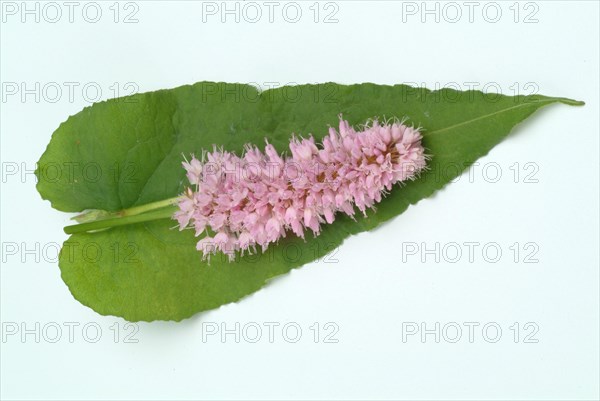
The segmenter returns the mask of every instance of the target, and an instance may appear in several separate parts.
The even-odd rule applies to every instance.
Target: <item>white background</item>
[[[240,8],[239,23],[233,15],[207,15],[200,2],[136,1],[132,5],[119,4],[116,24],[113,2],[101,3],[101,21],[91,24],[95,12],[80,1],[70,23],[68,6],[57,2],[63,18],[52,24],[57,9],[38,3],[40,17],[24,13],[21,2],[3,2],[1,37],[2,266],[1,271],[1,394],[3,399],[307,399],[316,398],[379,399],[401,398],[420,399],[597,399],[599,395],[599,303],[598,3],[594,1],[478,2],[470,15],[464,2],[426,4],[435,14],[425,14],[422,2],[356,1],[317,4],[320,12],[316,23],[313,2],[299,3],[303,16],[293,24],[294,10],[279,2],[270,24],[267,6],[259,2],[263,19],[252,24],[255,10]],[[75,301],[60,278],[53,245],[67,239],[61,230],[70,216],[54,210],[37,194],[32,170],[58,124],[93,101],[114,97],[115,82],[124,96],[126,83],[133,82],[139,92],[179,86],[202,80],[255,83],[262,86],[322,82],[390,84],[412,82],[432,88],[448,85],[466,90],[473,85],[507,94],[535,92],[587,101],[585,107],[552,106],[535,114],[461,179],[377,230],[349,238],[333,257],[337,263],[314,262],[281,278],[244,300],[178,323],[156,322],[129,326],[121,319],[101,316]],[[439,263],[434,256],[403,252],[411,241],[430,250],[440,243]],[[503,255],[496,264],[484,260],[482,247],[490,243],[499,245]],[[207,328],[234,328],[240,323],[240,342],[233,334],[202,337]],[[303,329],[298,343],[287,341],[281,330],[289,322]],[[13,82],[31,89],[40,83],[39,97],[6,91]],[[434,329],[439,322],[439,344],[434,334],[405,336],[407,327]],[[448,243],[458,243],[464,255],[455,264]],[[255,324],[264,328],[258,343],[248,342]],[[470,264],[465,242],[480,243]],[[62,95],[42,90],[50,82],[63,87]],[[82,94],[82,87],[89,83],[103,91],[99,99],[92,89]],[[279,323],[269,343],[267,322]],[[462,327],[462,338],[452,344],[455,325]],[[138,23],[123,23],[124,16],[134,11]],[[329,344],[323,337],[334,327],[340,328]],[[78,83],[72,99],[64,82]],[[56,326],[62,327],[62,338],[52,344]],[[476,324],[472,343],[465,322]],[[515,264],[512,246],[517,241],[521,250]],[[315,321],[322,331],[316,344],[313,338]],[[97,343],[89,342],[98,327],[103,331]],[[533,248],[537,263],[523,263]],[[125,335],[136,329],[135,343],[126,342]],[[497,342],[492,342],[495,326],[503,330]],[[70,342],[67,324],[77,324]],[[335,10],[334,20],[324,24],[324,17]],[[515,321],[521,330],[515,342]],[[21,337],[23,327],[34,332]],[[498,167],[502,177],[494,183]]]

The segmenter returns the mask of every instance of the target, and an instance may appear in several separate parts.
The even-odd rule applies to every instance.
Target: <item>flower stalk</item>
[[[70,234],[103,230],[114,227],[167,218],[171,218],[174,212],[178,210],[177,204],[181,197],[175,197],[163,200],[133,207],[114,212],[110,212],[102,210],[90,210],[72,218],[81,224],[70,225],[64,228],[65,233]]]

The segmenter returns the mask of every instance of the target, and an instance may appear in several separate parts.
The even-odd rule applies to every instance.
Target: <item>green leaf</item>
[[[195,247],[196,240],[190,231],[173,230],[174,221],[166,219],[123,226],[97,232],[74,234],[64,243],[59,262],[63,279],[76,299],[101,314],[121,316],[130,321],[179,320],[239,299],[259,289],[270,279],[323,256],[336,247],[349,235],[368,230],[397,215],[441,188],[507,136],[513,127],[543,106],[558,102],[570,105],[584,104],[570,99],[534,95],[511,97],[474,91],[462,92],[449,89],[434,91],[402,85],[390,86],[363,84],[345,86],[332,83],[286,87],[261,92],[249,85],[202,82],[197,84],[110,100],[86,108],[59,126],[38,164],[38,192],[57,209],[68,212],[78,212],[88,209],[115,211],[177,196],[186,187],[185,172],[181,166],[182,154],[199,153],[216,145],[241,153],[244,143],[263,144],[266,137],[280,151],[286,150],[291,134],[312,134],[318,139],[325,135],[329,125],[336,126],[340,112],[352,124],[361,124],[371,117],[407,117],[407,122],[424,128],[423,143],[433,157],[429,165],[430,169],[417,180],[393,191],[366,218],[358,217],[356,222],[341,215],[316,238],[307,238],[306,242],[291,235],[262,254],[243,257],[232,263],[219,256],[213,257],[210,264],[204,263]]]

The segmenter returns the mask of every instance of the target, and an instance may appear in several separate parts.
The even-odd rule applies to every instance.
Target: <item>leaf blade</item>
[[[322,235],[305,242],[289,236],[264,254],[242,258],[234,263],[215,258],[210,265],[202,262],[192,234],[168,229],[175,223],[167,220],[132,225],[90,234],[75,234],[64,244],[59,263],[63,279],[77,300],[100,313],[121,316],[129,320],[181,320],[198,312],[236,301],[260,288],[270,279],[322,256],[350,235],[370,229],[400,214],[413,204],[440,189],[509,134],[512,128],[540,108],[553,103],[581,104],[569,99],[538,96],[490,96],[477,91],[459,92],[448,89],[434,91],[402,85],[384,86],[371,84],[337,85],[332,83],[294,87],[274,89],[260,93],[247,85],[204,82],[170,90],[137,95],[137,103],[118,103],[88,108],[70,119],[57,130],[40,164],[72,159],[83,166],[92,159],[104,169],[132,162],[140,167],[138,179],[127,183],[122,170],[112,182],[103,181],[101,185],[60,180],[52,186],[47,183],[38,184],[38,191],[59,210],[80,211],[86,208],[105,208],[115,210],[175,196],[183,190],[185,179],[180,163],[182,153],[198,152],[216,143],[239,153],[246,142],[261,144],[264,136],[281,151],[286,147],[291,134],[314,134],[318,140],[326,133],[327,124],[336,125],[339,112],[356,125],[371,117],[409,117],[409,122],[424,127],[424,145],[433,156],[430,167],[419,179],[393,191],[372,213],[355,221],[338,215],[334,224],[324,228]],[[453,164],[457,167],[442,178],[435,172]],[[96,140],[103,137],[118,149],[114,152]],[[97,139],[88,143],[74,146],[75,141],[89,136]],[[136,139],[120,137],[123,133],[132,130]],[[234,89],[245,96],[231,98]],[[111,119],[108,128],[100,122]],[[94,250],[101,255],[94,258]]]

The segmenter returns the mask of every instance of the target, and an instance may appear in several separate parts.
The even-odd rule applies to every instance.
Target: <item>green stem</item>
[[[153,210],[163,208],[169,206],[175,205],[181,198],[180,196],[171,198],[138,206],[133,207],[117,212],[119,216],[123,217],[130,216],[138,215]]]
[[[134,207],[114,212],[110,212],[103,210],[99,210],[95,209],[86,211],[72,218],[74,220],[80,223],[84,223],[107,219],[138,215],[149,211],[158,209],[176,204],[181,197],[172,198]]]
[[[81,224],[71,225],[64,228],[65,233],[70,234],[100,230],[108,228],[171,217],[178,208],[176,204],[182,197],[176,197],[129,208],[115,212],[109,212],[102,210],[90,210],[79,215],[73,218]]]
[[[85,223],[67,226],[63,229],[66,234],[72,234],[100,230],[120,226],[155,220],[168,218],[172,217],[173,213],[178,210],[178,207],[173,205],[165,207],[164,206],[159,210],[152,210],[159,208],[156,205],[160,202],[154,202],[156,203],[141,206],[136,209],[133,214],[127,214],[123,217],[111,218],[107,218]],[[149,207],[151,205],[155,205],[153,207]],[[149,206],[146,208],[143,206]],[[138,211],[143,209],[144,211]]]

